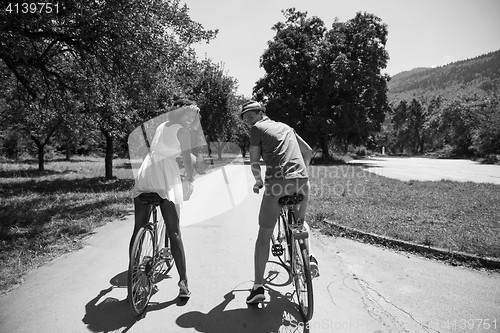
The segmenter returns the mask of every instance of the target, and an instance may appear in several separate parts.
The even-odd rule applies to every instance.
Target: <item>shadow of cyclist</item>
[[[198,332],[215,333],[233,333],[242,331],[252,333],[281,332],[309,332],[307,325],[302,320],[302,318],[295,305],[287,297],[272,289],[268,289],[270,300],[259,305],[249,305],[245,308],[228,310],[225,309],[231,301],[235,299],[234,292],[241,291],[247,292],[249,290],[233,290],[224,295],[224,300],[209,312],[205,314],[198,311],[194,311],[186,313],[178,317],[176,321],[177,325],[184,328],[195,328]]]
[[[114,286],[108,288],[100,291],[98,295],[87,303],[85,307],[86,312],[82,321],[86,324],[88,329],[93,332],[107,332],[125,328],[125,330],[121,330],[121,332],[126,332],[134,325],[139,318],[133,315],[128,304],[127,299],[121,300],[112,297],[108,297],[99,303],[100,300],[107,294],[113,290]]]
[[[152,303],[147,307],[145,315],[138,317],[131,312],[127,298],[122,300],[112,297],[103,298],[115,288],[127,288],[128,271],[123,271],[110,279],[111,287],[101,290],[99,294],[87,303],[85,307],[86,312],[82,321],[86,324],[88,329],[93,332],[107,332],[121,329],[121,332],[127,332],[134,324],[145,316],[148,311],[154,311],[161,308],[165,308],[173,304],[179,304],[179,300],[162,303],[160,305]],[[171,277],[166,273],[162,272],[157,276],[156,283]]]

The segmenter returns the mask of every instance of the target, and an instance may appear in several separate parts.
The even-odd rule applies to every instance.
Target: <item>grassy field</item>
[[[315,166],[310,170],[312,199],[309,211],[309,220],[318,227],[324,227],[321,222],[326,218],[344,225],[405,240],[487,256],[500,257],[500,211],[497,206],[500,201],[500,186],[489,184],[461,183],[448,181],[432,182],[404,182],[386,178],[369,173],[358,167],[346,165],[333,166]],[[128,160],[114,160],[114,180],[104,180],[104,162],[102,158],[74,157],[72,161],[54,160],[45,162],[46,171],[38,172],[36,161],[19,163],[2,162],[0,169],[0,292],[5,292],[20,282],[29,271],[66,252],[81,248],[85,239],[99,226],[133,212],[130,191],[133,185],[133,177]]]
[[[376,175],[368,172],[357,166],[343,165],[339,166],[317,166],[310,169],[312,198],[309,210],[309,220],[318,227],[324,227],[321,223],[325,218],[342,225],[381,235],[431,246],[483,256],[500,258],[500,185],[467,182],[441,181],[409,181],[405,182]]]
[[[82,247],[84,239],[97,227],[132,212],[130,193],[133,183],[133,176],[126,160],[114,160],[114,175],[118,178],[108,181],[104,180],[104,158],[76,157],[71,162],[59,160],[47,161],[43,172],[37,171],[38,163],[2,163],[0,169],[0,291],[4,291],[19,283],[25,274],[49,260],[62,254]]]

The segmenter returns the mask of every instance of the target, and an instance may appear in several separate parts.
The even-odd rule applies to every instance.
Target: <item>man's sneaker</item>
[[[318,265],[318,263],[315,257],[311,255],[310,258],[310,263],[311,275],[313,279],[319,277],[320,275]]]
[[[188,288],[187,281],[185,280],[183,280],[179,282],[178,285],[180,289],[179,292],[179,297],[184,298],[189,298],[191,294],[191,293]]]
[[[257,289],[253,289],[253,287],[249,296],[248,296],[246,301],[248,304],[252,303],[256,303],[261,302],[265,300],[264,289],[263,287],[258,287]]]

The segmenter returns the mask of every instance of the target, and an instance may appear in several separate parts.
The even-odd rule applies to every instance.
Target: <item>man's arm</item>
[[[312,153],[313,151],[311,147],[297,134],[296,133],[297,141],[298,143],[307,169],[307,167],[309,167],[312,157]]]
[[[258,193],[260,188],[262,188],[263,184],[263,183],[260,164],[261,152],[261,147],[259,146],[250,146],[249,152],[250,154],[250,158],[251,170],[256,182],[253,188],[254,192]]]

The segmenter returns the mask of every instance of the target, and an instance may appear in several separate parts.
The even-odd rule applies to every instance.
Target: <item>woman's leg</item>
[[[179,221],[179,216],[178,211],[176,205],[172,202],[168,200],[164,200],[160,207],[161,209],[162,215],[164,218],[167,230],[167,234],[170,241],[170,245],[172,253],[178,272],[181,281],[183,280],[187,280],[185,255],[183,243],[181,236]]]
[[[130,255],[135,237],[141,227],[148,223],[150,217],[151,211],[151,207],[148,205],[144,205],[138,197],[134,197],[134,203],[135,221],[134,228],[130,242],[129,249],[129,255]]]

